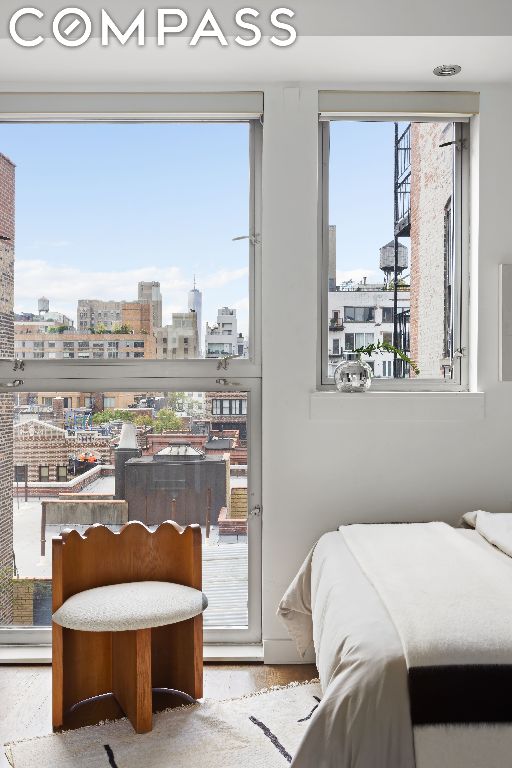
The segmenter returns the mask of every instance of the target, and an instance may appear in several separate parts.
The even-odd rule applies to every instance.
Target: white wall
[[[473,300],[478,289],[478,389],[486,394],[485,419],[460,421],[418,421],[398,424],[395,437],[388,423],[366,425],[355,422],[311,420],[308,400],[316,385],[317,301],[317,91],[313,88],[269,88],[265,93],[263,223],[263,468],[263,632],[266,662],[296,660],[285,629],[275,614],[279,599],[317,537],[345,522],[444,519],[453,523],[467,510],[481,508],[497,511],[512,511],[512,383],[498,383],[498,263],[512,261],[512,184],[512,154],[509,138],[512,121],[512,89],[508,86],[482,87],[480,130],[479,266],[472,278]],[[297,341],[276,346],[277,337]],[[391,470],[391,456],[396,459],[396,475]],[[473,180],[478,178],[478,169],[473,165]],[[474,221],[473,236],[479,231]]]

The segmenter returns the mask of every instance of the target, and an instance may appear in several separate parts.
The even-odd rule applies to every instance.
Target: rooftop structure
[[[381,270],[384,271],[386,282],[393,278],[395,266],[395,242],[393,240],[380,248],[380,260],[379,265]],[[408,266],[408,248],[401,243],[398,243],[397,252],[397,274],[401,275]]]
[[[124,466],[124,475],[125,498],[129,506],[129,518],[141,520],[148,525],[158,524],[171,517],[181,525],[195,523],[206,525],[208,513],[211,524],[216,525],[222,509],[230,506],[229,481],[229,453],[218,456],[208,456],[188,443],[184,443],[168,446],[152,456],[129,459]]]
[[[50,311],[50,302],[46,297],[38,298],[38,313],[27,312],[19,313],[14,313],[15,331],[21,331],[22,327],[31,331],[50,332],[54,332],[63,330],[74,331],[74,321],[63,313],[60,312]]]

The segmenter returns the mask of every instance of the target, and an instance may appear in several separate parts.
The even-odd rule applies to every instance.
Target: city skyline
[[[135,300],[138,281],[160,281],[163,299],[163,325],[170,323],[172,313],[187,311],[188,292],[195,280],[203,295],[203,321],[213,321],[219,307],[227,305],[238,310],[241,330],[248,332],[248,240],[234,242],[232,238],[249,234],[249,129],[247,124],[164,124],[0,125],[0,150],[16,164],[16,211],[15,312],[33,312],[39,296],[48,296],[52,309],[75,318],[78,299]]]
[[[234,237],[248,234],[249,198],[248,124],[141,124],[121,125],[97,124],[72,125],[0,125],[0,149],[17,164],[17,255],[15,265],[15,312],[32,311],[39,295],[49,296],[52,308],[75,318],[78,299],[135,300],[134,287],[140,281],[160,281],[163,299],[163,325],[170,323],[172,313],[185,311],[194,279],[203,295],[203,321],[212,323],[220,306],[236,308],[241,332],[248,335],[248,240],[233,241]],[[352,279],[380,282],[378,263],[379,248],[391,238],[393,213],[393,122],[344,121],[331,124],[330,222],[338,228],[337,283]],[[362,226],[370,215],[373,227]],[[151,190],[152,194],[141,194],[139,189]],[[74,165],[71,178],[69,157]]]

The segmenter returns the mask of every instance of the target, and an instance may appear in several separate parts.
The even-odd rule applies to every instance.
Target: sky
[[[161,281],[164,323],[171,323],[171,312],[187,311],[187,294],[195,280],[203,295],[203,322],[215,323],[219,306],[237,308],[239,331],[248,332],[248,240],[233,242],[233,237],[249,234],[249,126],[245,124],[0,124],[0,151],[16,163],[16,224],[15,311],[37,311],[37,299],[44,295],[50,300],[50,310],[61,311],[76,320],[77,299],[136,300],[138,281]],[[378,266],[379,248],[393,237],[393,123],[339,121],[331,123],[330,223],[337,225],[337,281],[367,277],[369,282],[383,280]]]
[[[203,295],[203,322],[215,323],[219,306],[236,308],[241,332],[248,331],[248,240],[233,242],[233,237],[249,234],[249,128],[247,124],[63,124],[4,124],[0,126],[0,151],[16,163],[16,214],[15,311],[37,311],[37,298],[45,295],[50,301],[50,310],[63,312],[76,320],[76,305],[79,298],[136,300],[138,281],[160,280],[163,297],[163,322],[171,323],[171,312],[187,311],[187,295],[195,280]]]
[[[337,227],[337,284],[350,279],[357,283],[366,275],[368,282],[382,283],[384,276],[379,267],[379,249],[393,239],[394,203],[393,189],[394,183],[394,122],[377,122],[333,121],[330,128],[329,211],[329,222]],[[403,244],[409,248],[409,239],[402,239]]]

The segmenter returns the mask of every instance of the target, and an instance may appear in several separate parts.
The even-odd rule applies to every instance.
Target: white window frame
[[[455,93],[452,101],[458,109],[449,110],[450,94],[413,94],[399,94],[349,94],[322,92],[320,96],[318,178],[318,298],[320,310],[318,317],[317,390],[335,390],[334,380],[329,374],[329,322],[328,299],[329,239],[329,123],[337,120],[364,121],[454,122],[456,126],[456,140],[460,142],[461,149],[455,152],[456,164],[454,171],[454,195],[455,270],[458,277],[455,300],[458,322],[455,331],[454,349],[462,351],[454,363],[453,380],[431,379],[374,379],[370,392],[394,391],[403,392],[467,391],[469,387],[470,356],[469,339],[470,299],[469,291],[470,275],[470,206],[471,114],[477,111],[478,100],[475,94]],[[385,101],[399,105],[404,111],[385,110]],[[421,110],[421,103],[429,104],[433,111]],[[354,106],[365,107],[364,111],[355,111]],[[372,103],[378,103],[377,110],[371,108]],[[408,103],[412,108],[406,112]],[[447,109],[440,109],[445,104]]]
[[[261,233],[262,127],[263,95],[258,92],[245,93],[115,94],[90,93],[76,94],[5,94],[0,105],[0,122],[37,122],[58,123],[107,122],[111,123],[136,122],[248,122],[250,126],[250,149],[249,232],[239,234],[248,236],[249,260],[249,355],[247,359],[193,359],[181,360],[111,359],[25,360],[21,371],[18,361],[0,360],[0,391],[73,392],[136,392],[147,391],[248,392],[247,436],[249,461],[248,472],[248,559],[249,615],[247,628],[222,628],[205,630],[204,643],[247,644],[260,643],[262,638],[261,593],[261,288]],[[22,626],[0,626],[0,646],[18,644],[51,645],[51,628]]]

